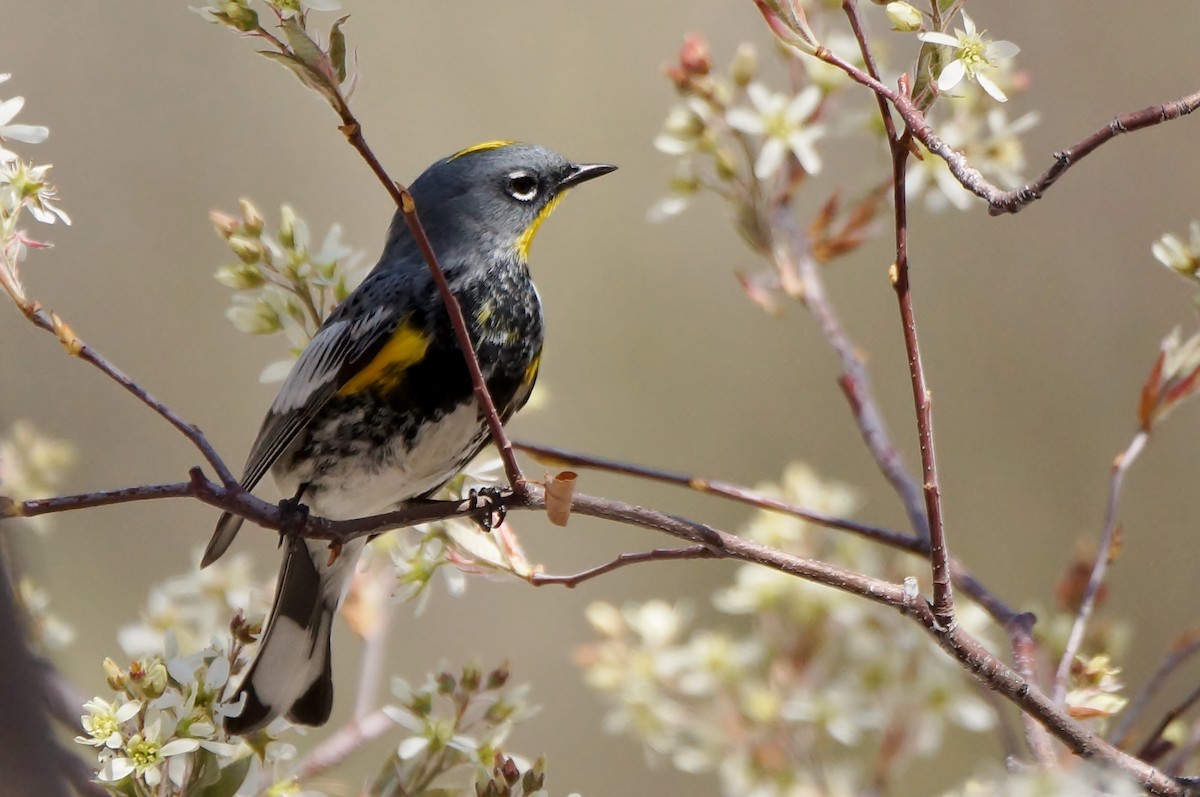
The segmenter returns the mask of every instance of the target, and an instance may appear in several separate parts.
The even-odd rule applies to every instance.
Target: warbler
[[[269,470],[282,492],[323,518],[348,519],[378,513],[430,495],[457,474],[491,438],[475,397],[464,357],[430,270],[400,212],[394,216],[379,262],[359,286],[334,309],[299,356],[270,407],[248,457],[241,484],[252,490]],[[610,164],[576,164],[545,148],[506,140],[475,145],[432,164],[410,187],[419,218],[465,318],[484,379],[502,420],[507,420],[526,403],[537,377],[543,344],[543,313],[527,266],[530,246],[538,229],[568,189],[616,169]],[[332,621],[364,543],[362,538],[346,543],[335,557],[327,542],[287,536],[273,604],[255,657],[231,702],[246,700],[240,714],[225,721],[229,733],[247,734],[283,715],[296,724],[321,725],[329,719],[333,700],[330,641]],[[202,559],[202,568],[219,558],[232,542],[243,520],[227,513],[222,516]]]

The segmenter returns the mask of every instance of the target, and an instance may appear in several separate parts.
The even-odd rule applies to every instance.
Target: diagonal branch
[[[30,322],[37,327],[55,335],[69,354],[86,362],[98,369],[169,423],[197,448],[214,470],[222,483],[226,485],[237,485],[237,480],[211,444],[197,426],[186,421],[173,410],[124,373],[93,348],[84,342],[66,322],[54,312],[46,310],[37,302],[25,298],[20,286],[10,283],[10,273],[0,268],[0,285]]]
[[[694,545],[680,548],[656,549],[647,552],[624,553],[605,563],[574,574],[564,576],[532,573],[524,578],[535,587],[551,585],[559,585],[572,589],[582,583],[626,566],[655,561],[670,561],[720,558],[713,550],[703,545]]]
[[[1130,734],[1137,720],[1168,678],[1178,667],[1200,651],[1200,634],[1194,629],[1175,642],[1163,657],[1153,673],[1133,698],[1121,716],[1118,723],[1108,735],[1109,740],[1123,748],[1128,746]]]
[[[1117,510],[1121,489],[1128,470],[1143,450],[1149,438],[1149,432],[1143,429],[1137,432],[1126,449],[1114,460],[1102,536],[1091,574],[1056,671],[1053,694],[1056,702],[1062,703],[1065,699],[1071,666],[1082,642],[1088,623],[1096,605],[1098,594],[1103,583],[1112,554],[1113,542],[1117,527]]]
[[[1123,133],[1131,132],[1181,118],[1200,108],[1200,90],[1181,98],[1120,115],[1075,145],[1055,154],[1055,162],[1036,178],[1025,185],[1011,191],[1005,191],[989,181],[959,152],[949,145],[936,134],[906,91],[893,90],[876,77],[864,72],[824,47],[817,47],[814,56],[842,70],[853,80],[870,89],[878,96],[887,99],[905,122],[913,137],[919,141],[931,152],[944,160],[954,176],[963,187],[988,202],[990,215],[1016,213],[1040,198],[1069,169],[1100,146]]]

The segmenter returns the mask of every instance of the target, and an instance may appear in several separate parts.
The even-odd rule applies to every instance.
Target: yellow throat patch
[[[338,391],[338,396],[345,396],[369,390],[387,393],[398,387],[405,377],[406,370],[424,358],[431,341],[426,333],[405,322],[400,324],[392,336],[373,359]]]
[[[517,239],[515,246],[518,257],[524,262],[528,262],[529,252],[532,242],[544,220],[549,216],[567,192],[564,190],[550,200],[542,209],[522,234]]]

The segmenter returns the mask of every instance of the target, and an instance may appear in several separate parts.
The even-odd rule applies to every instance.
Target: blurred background
[[[541,374],[549,402],[510,425],[516,437],[747,484],[775,479],[797,459],[862,490],[862,519],[903,529],[905,516],[863,448],[836,383],[837,364],[802,308],[772,318],[743,296],[733,273],[760,269],[711,196],[664,224],[648,225],[645,210],[665,192],[674,163],[651,146],[674,92],[662,73],[688,32],[706,35],[722,68],[741,41],[756,41],[767,61],[769,37],[750,0],[473,3],[348,2],[347,37],[358,53],[361,81],[353,102],[369,141],[395,178],[408,182],[433,160],[480,140],[514,138],[548,145],[573,158],[619,163],[621,171],[573,195],[539,237],[532,260],[550,331]],[[224,319],[230,293],[211,276],[229,257],[206,215],[251,197],[276,227],[280,202],[291,202],[319,237],[335,221],[373,263],[394,208],[338,131],[330,109],[251,45],[189,13],[186,2],[27,3],[0,3],[0,71],[14,73],[3,94],[27,96],[20,122],[49,125],[53,135],[27,154],[49,163],[74,226],[36,229],[55,249],[32,254],[23,268],[30,294],[68,319],[85,339],[205,432],[236,470],[276,389],[256,381],[262,366],[280,356],[281,339],[250,339]],[[1135,430],[1138,392],[1164,334],[1195,323],[1190,288],[1152,260],[1149,244],[1200,215],[1196,120],[1183,120],[1112,142],[1019,216],[989,219],[983,209],[932,216],[915,204],[911,236],[916,307],[932,392],[950,547],[994,590],[1016,605],[1047,604],[1059,569],[1101,530],[1111,460]],[[510,662],[516,680],[529,682],[544,712],[515,736],[513,750],[549,756],[551,790],[589,794],[717,794],[717,782],[650,765],[635,742],[602,734],[603,704],[582,682],[570,651],[592,637],[582,613],[589,602],[658,598],[691,602],[703,616],[711,590],[732,576],[733,563],[693,562],[632,567],[568,592],[473,579],[461,600],[437,593],[424,617],[400,610],[389,668],[412,679],[441,664]],[[1011,117],[1039,108],[1043,122],[1026,137],[1032,172],[1116,114],[1196,90],[1200,4],[1184,0],[1099,15],[1094,4],[976,2],[969,10],[995,37],[1015,41],[1034,84],[1009,107]],[[159,502],[58,516],[52,538],[26,547],[25,559],[79,633],[62,665],[87,694],[103,693],[102,656],[120,657],[115,628],[132,618],[153,580],[188,570],[218,515],[200,504]],[[0,430],[21,418],[80,447],[68,491],[181,479],[199,456],[177,433],[13,311],[0,308]],[[1166,422],[1128,482],[1122,508],[1125,548],[1112,573],[1110,603],[1136,622],[1126,675],[1140,684],[1172,636],[1197,621],[1193,552],[1200,493],[1195,487],[1200,408],[1188,406]],[[825,272],[833,299],[869,363],[879,401],[913,471],[918,471],[910,391],[885,245],[870,245]],[[567,572],[667,542],[659,535],[577,518],[564,530],[521,515],[522,540],[550,572]],[[632,481],[585,473],[579,489],[685,514],[734,531],[748,514],[743,508]],[[825,143],[826,169],[809,194],[808,214],[849,173],[851,188],[863,185],[862,168],[887,169],[884,151],[863,141]],[[949,787],[995,749],[987,747],[912,785],[912,795]],[[276,569],[273,535],[249,532],[237,544],[258,554],[263,576]],[[357,642],[341,628],[338,670],[349,688]],[[863,5],[876,31],[886,27],[879,10]],[[893,53],[908,43],[884,36]]]

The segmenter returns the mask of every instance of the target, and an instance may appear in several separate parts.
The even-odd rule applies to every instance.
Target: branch
[[[571,467],[596,469],[684,487],[703,493],[718,496],[759,508],[791,515],[821,526],[848,531],[892,548],[928,558],[930,549],[927,541],[914,536],[844,518],[827,515],[735,484],[677,472],[648,467],[571,451],[565,449],[515,440],[514,447],[530,454],[543,463]],[[970,573],[957,559],[950,559],[952,581],[985,610],[1001,626],[1007,628],[1017,619],[1031,616],[1012,609]],[[1018,626],[1033,625],[1031,621]]]
[[[1200,107],[1200,90],[1181,98],[1120,115],[1075,145],[1054,155],[1054,163],[1035,179],[1023,186],[1010,191],[1003,190],[991,183],[960,153],[948,145],[935,133],[923,114],[908,95],[907,89],[896,91],[882,83],[878,78],[864,72],[825,48],[817,47],[814,56],[840,69],[852,79],[889,101],[904,121],[910,133],[932,153],[943,159],[958,182],[969,191],[988,202],[990,215],[1016,213],[1041,197],[1066,171],[1101,145],[1123,133],[1139,130],[1183,117]]]
[[[30,322],[37,327],[55,335],[69,354],[86,362],[98,369],[167,421],[195,446],[213,468],[221,482],[227,485],[237,485],[237,480],[211,444],[197,426],[186,421],[83,341],[68,324],[54,312],[45,310],[39,303],[25,298],[20,286],[12,283],[6,270],[0,268],[0,285]]]
[[[874,397],[868,374],[857,348],[847,335],[825,291],[822,279],[803,236],[786,207],[781,207],[775,225],[785,228],[792,243],[789,247],[777,241],[772,253],[778,269],[786,269],[798,274],[803,286],[802,301],[816,319],[825,338],[839,359],[842,371],[839,383],[848,402],[863,440],[881,471],[901,499],[914,533],[927,540],[929,535],[929,526],[921,491],[903,463]]]
[[[296,780],[302,782],[310,779],[341,763],[364,744],[373,740],[396,727],[396,723],[381,710],[377,710],[360,719],[354,719],[329,736],[312,750],[298,766],[293,774]]]
[[[957,625],[947,626],[938,619],[931,606],[907,587],[815,560],[786,553],[688,519],[613,500],[575,494],[571,513],[618,522],[665,533],[709,550],[713,557],[754,563],[863,597],[875,603],[903,611],[921,624],[952,657],[986,684],[1033,717],[1077,755],[1098,758],[1124,770],[1156,794],[1184,797],[1188,790],[1153,767],[1122,752],[1080,726],[1029,681],[999,660]],[[189,483],[150,486],[7,504],[7,515],[29,515],[157,498],[190,496],[241,515],[265,527],[278,529],[283,518],[279,508],[238,489],[229,489],[209,481],[195,468]],[[447,517],[468,515],[473,511],[468,501],[420,504],[390,513],[349,521],[332,521],[310,516],[296,532],[311,538],[343,542],[372,532]],[[525,496],[510,496],[509,510],[545,511],[545,501],[541,487],[531,483]],[[365,721],[334,736],[351,747],[375,726],[372,714]],[[340,760],[333,744],[322,749],[335,752],[324,760]]]
[[[1116,745],[1123,748],[1128,745],[1130,732],[1139,717],[1170,675],[1181,665],[1200,650],[1200,634],[1194,629],[1175,642],[1171,649],[1165,654],[1153,673],[1133,699],[1108,737]]]
[[[1160,746],[1159,741],[1170,724],[1176,720],[1200,700],[1200,686],[1198,686],[1181,701],[1167,712],[1139,750],[1137,756],[1150,761],[1159,757],[1168,749]]]
[[[907,242],[907,202],[905,190],[906,166],[909,155],[907,134],[897,138],[888,139],[892,154],[896,257],[888,275],[896,294],[901,316],[903,336],[907,353],[917,424],[926,512],[928,517],[933,591],[933,612],[940,622],[950,627],[955,622],[949,551],[946,544],[932,427],[932,399],[924,373],[910,288]]]
[[[701,493],[718,496],[759,508],[786,513],[820,526],[850,531],[894,548],[922,553],[917,547],[921,542],[916,536],[819,512],[728,482],[708,479],[680,472],[649,467],[572,451],[557,447],[523,441],[513,441],[514,447],[531,455],[541,463],[556,466],[595,469],[688,488]]]
[[[342,122],[339,128],[386,189],[403,215],[406,223],[424,258],[444,303],[469,372],[474,393],[484,415],[493,441],[497,448],[511,487],[518,494],[523,492],[525,479],[485,381],[460,305],[452,291],[420,221],[415,201],[407,188],[390,177],[366,142],[360,124],[339,91],[337,96],[341,101],[333,105]]]
[[[524,578],[535,587],[551,585],[560,585],[572,589],[581,583],[629,565],[655,561],[669,561],[720,558],[714,551],[703,545],[696,545],[681,548],[655,549],[647,552],[623,553],[610,561],[572,575],[550,575],[533,572]]]
[[[1113,541],[1117,526],[1117,510],[1121,489],[1126,473],[1143,450],[1149,439],[1149,432],[1144,429],[1137,432],[1125,450],[1114,459],[1102,537],[1090,577],[1056,671],[1053,694],[1056,702],[1062,703],[1065,699],[1071,666],[1082,642],[1088,622],[1094,610],[1112,553]]]
[[[1014,667],[1021,676],[1031,683],[1037,683],[1036,647],[1032,634],[1033,616],[1027,613],[1016,618],[1010,623],[1008,628],[1013,655]],[[1044,767],[1054,767],[1057,761],[1051,739],[1045,728],[1036,722],[1031,715],[1022,712],[1021,719],[1029,749],[1038,765]]]

